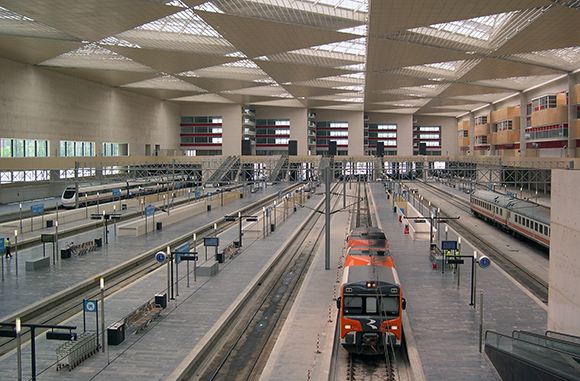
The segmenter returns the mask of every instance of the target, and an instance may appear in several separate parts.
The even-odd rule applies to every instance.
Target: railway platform
[[[37,380],[142,380],[145,376],[166,380],[213,328],[232,305],[239,302],[251,282],[267,265],[273,258],[272,248],[281,246],[311,210],[307,208],[297,208],[297,212],[289,212],[289,217],[284,220],[278,215],[277,229],[264,239],[245,238],[240,254],[220,265],[220,271],[213,277],[198,275],[196,283],[190,273],[190,287],[186,286],[185,263],[179,267],[180,283],[175,296],[157,318],[139,333],[134,334],[132,329],[126,331],[125,341],[116,346],[108,346],[106,353],[98,353],[87,359],[78,367],[69,372],[65,368],[57,371],[55,351],[62,342],[47,340],[43,337],[37,337],[36,348]],[[170,226],[145,237],[137,238],[121,237],[112,239],[104,252],[77,258],[70,262],[64,261],[68,267],[58,266],[28,274],[22,271],[23,277],[3,283],[2,306],[7,308],[1,316],[14,315],[12,310],[41,301],[45,296],[71,286],[78,280],[93,277],[103,269],[113,267],[144,250],[168,241],[231,212],[268,194],[276,193],[285,186],[272,186],[263,192],[259,192],[176,225]],[[167,287],[167,273],[164,265],[125,288],[105,298],[105,327],[120,322],[129,313],[158,294],[169,294]],[[0,370],[3,379],[16,380],[16,354],[14,350],[0,358]],[[30,343],[23,345],[23,375],[29,380],[31,367]],[[83,332],[83,314],[77,314],[61,324],[77,326],[77,332]],[[232,229],[219,237],[226,242],[237,239],[237,229]],[[95,317],[89,314],[86,319],[87,330],[95,330]],[[307,206],[312,207],[322,196],[314,196],[307,200]],[[198,248],[200,261],[203,265],[203,249]],[[28,250],[43,250],[36,248]]]
[[[540,333],[545,332],[547,325],[547,306],[522,287],[512,278],[492,263],[490,267],[485,269],[477,268],[475,306],[471,306],[471,267],[469,263],[461,265],[459,285],[456,273],[449,269],[444,273],[438,268],[434,269],[429,259],[429,241],[413,241],[408,234],[403,234],[403,230],[390,201],[386,197],[383,184],[373,183],[371,189],[381,227],[386,233],[403,290],[403,295],[407,301],[406,313],[409,324],[404,329],[410,353],[417,353],[410,357],[412,367],[421,369],[426,380],[501,380],[485,353],[479,351],[479,334],[481,291],[483,295],[483,331],[490,330],[508,334],[517,329]],[[463,239],[462,253],[473,253],[474,249]],[[448,240],[457,240],[455,233],[450,228]]]

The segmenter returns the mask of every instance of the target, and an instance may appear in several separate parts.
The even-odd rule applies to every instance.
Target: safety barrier
[[[56,349],[57,361],[56,371],[58,371],[66,366],[70,371],[94,354],[98,352],[99,348],[97,341],[97,333],[93,333],[85,332],[78,336],[76,340],[67,342]]]

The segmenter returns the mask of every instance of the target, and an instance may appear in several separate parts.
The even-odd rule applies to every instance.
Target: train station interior
[[[401,311],[408,368],[388,380],[501,379],[512,364],[516,330],[580,336],[580,300],[578,296],[580,261],[573,248],[580,244],[579,189],[580,147],[580,5],[578,1],[542,0],[460,2],[449,0],[418,1],[356,0],[0,0],[0,247],[3,251],[0,314],[0,370],[16,380],[111,379],[134,380],[156,372],[152,361],[159,359],[159,380],[228,379],[228,375],[209,377],[210,352],[230,345],[222,335],[231,318],[259,288],[275,260],[296,241],[319,243],[303,250],[312,254],[287,311],[266,348],[270,359],[256,358],[254,380],[342,379],[345,350],[335,357],[336,301],[340,295],[347,236],[357,224],[384,229],[408,309]],[[446,265],[441,241],[465,240],[465,254],[484,255],[480,244],[462,232],[462,224],[518,263],[512,265],[491,259],[491,267],[477,272],[488,310],[473,302],[467,282],[474,276],[468,265]],[[548,210],[549,222],[535,226],[534,237],[549,231],[547,243],[530,242],[501,215],[500,197],[507,197],[505,213],[514,215],[512,199],[528,203],[526,208]],[[46,337],[50,325],[76,326],[75,342],[101,349],[80,354]],[[458,373],[449,372],[446,356],[427,357],[442,344],[466,355]],[[16,318],[27,329],[39,324],[38,347],[27,332],[21,354],[10,330],[16,330]],[[78,300],[65,309],[65,295],[76,288],[75,298],[98,299],[100,324]],[[492,194],[491,218],[476,210],[472,196],[476,190]],[[128,328],[125,343],[103,345],[105,332],[116,324]],[[299,235],[301,231],[319,232],[313,216],[327,210],[329,231],[314,238]],[[115,283],[130,266],[148,268],[132,281]],[[450,311],[462,319],[456,343],[452,341]],[[248,366],[241,359],[226,364],[227,372],[243,374]],[[567,361],[580,361],[580,349],[565,348]],[[179,323],[203,321],[185,335]],[[185,256],[175,275],[166,263],[178,262],[178,252]],[[477,345],[478,323],[491,332]],[[368,204],[365,218],[359,221],[358,209],[363,198]],[[296,340],[292,332],[304,328],[305,340]],[[549,363],[541,369],[557,369],[561,363]],[[430,333],[430,315],[439,320]],[[443,213],[447,225],[439,224],[437,214]],[[104,297],[111,307],[100,311]],[[521,268],[521,280],[510,268]],[[527,272],[540,280],[525,280]],[[517,367],[518,377],[529,374]]]

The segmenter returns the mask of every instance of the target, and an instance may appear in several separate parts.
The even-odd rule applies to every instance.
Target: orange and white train
[[[476,216],[496,225],[501,229],[516,236],[525,237],[538,243],[546,248],[550,248],[550,209],[535,203],[484,190],[476,190],[471,193],[470,198],[471,211]]]
[[[357,228],[352,231],[348,239],[348,250],[346,255],[340,296],[337,300],[337,306],[340,310],[340,337],[342,346],[349,352],[370,355],[382,354],[391,346],[400,346],[402,337],[401,312],[406,308],[406,302],[402,296],[402,291],[386,238],[382,230],[375,228]]]

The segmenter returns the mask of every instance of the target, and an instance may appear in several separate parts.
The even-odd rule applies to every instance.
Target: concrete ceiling
[[[0,0],[0,57],[161,99],[179,102],[216,102],[295,107],[452,116],[570,73],[580,69],[580,36],[574,28],[580,24],[580,12],[576,1],[522,0],[465,1],[461,0],[243,0]]]

